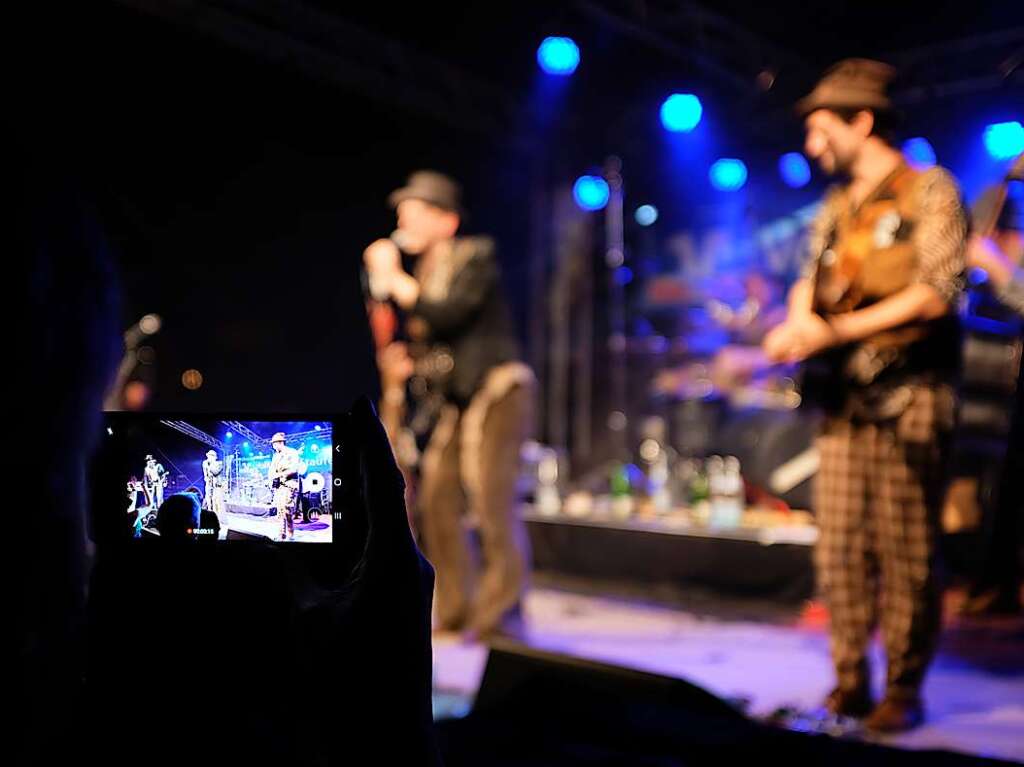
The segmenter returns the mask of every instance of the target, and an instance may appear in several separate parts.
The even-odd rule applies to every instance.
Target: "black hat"
[[[462,194],[461,186],[453,179],[439,172],[428,170],[421,170],[410,175],[405,186],[396,190],[389,195],[388,202],[394,208],[401,202],[408,199],[418,199],[442,209],[464,215],[461,198]]]

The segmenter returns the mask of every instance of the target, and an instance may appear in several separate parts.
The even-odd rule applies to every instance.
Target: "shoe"
[[[884,699],[864,721],[865,728],[875,733],[896,733],[908,731],[917,727],[924,722],[924,710],[922,702],[919,696],[895,696],[887,695]]]
[[[855,718],[862,718],[870,714],[874,706],[868,687],[865,685],[851,690],[835,689],[825,698],[824,707],[831,715]]]

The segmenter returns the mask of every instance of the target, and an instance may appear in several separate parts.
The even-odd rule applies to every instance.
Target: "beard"
[[[824,173],[831,177],[849,177],[852,169],[853,161],[852,157],[846,157],[842,156],[833,150],[829,150],[828,153],[823,155],[819,160],[819,165]]]

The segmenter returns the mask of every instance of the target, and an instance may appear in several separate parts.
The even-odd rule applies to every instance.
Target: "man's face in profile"
[[[805,152],[808,157],[817,161],[822,170],[829,175],[848,175],[873,126],[873,115],[867,111],[860,112],[848,123],[836,113],[827,109],[817,109],[805,118]]]
[[[419,199],[408,199],[400,202],[397,207],[397,219],[398,227],[403,236],[402,249],[411,255],[420,255],[437,243],[453,237],[458,229],[459,221],[458,215]]]

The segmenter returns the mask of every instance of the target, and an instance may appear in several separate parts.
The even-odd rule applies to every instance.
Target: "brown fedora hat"
[[[883,62],[860,58],[852,58],[840,61],[828,69],[811,92],[797,103],[796,109],[799,116],[805,116],[819,109],[870,109],[889,112],[894,106],[887,91],[896,74],[895,68]]]

